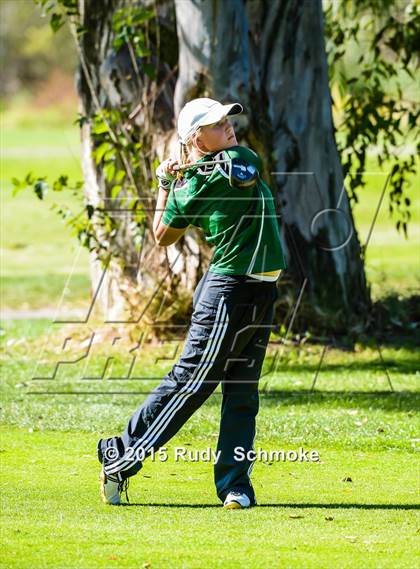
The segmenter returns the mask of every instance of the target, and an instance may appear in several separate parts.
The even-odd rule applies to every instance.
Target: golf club
[[[191,164],[182,164],[174,167],[174,171],[182,172],[182,171],[203,166],[221,164],[228,164],[229,182],[232,188],[252,188],[256,183],[259,176],[259,172],[255,166],[237,158],[233,158],[226,160],[219,160],[199,162]]]

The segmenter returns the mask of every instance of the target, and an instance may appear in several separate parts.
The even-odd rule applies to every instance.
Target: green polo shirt
[[[209,267],[209,271],[220,274],[239,275],[272,271],[286,268],[280,237],[278,216],[276,212],[274,199],[270,189],[260,177],[252,188],[234,188],[230,186],[226,167],[222,165],[187,170],[182,180],[174,180],[168,198],[161,220],[165,225],[175,228],[185,228],[191,225],[202,229],[207,242],[215,248]],[[253,165],[261,172],[262,162],[256,153],[246,147],[236,146],[217,153],[208,154],[197,162],[202,162],[217,159],[239,158]]]

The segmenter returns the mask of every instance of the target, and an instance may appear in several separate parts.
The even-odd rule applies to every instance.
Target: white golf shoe
[[[251,504],[249,497],[245,494],[233,491],[231,491],[227,496],[224,502],[223,508],[228,509],[237,509],[250,508]]]
[[[113,505],[116,506],[121,504],[121,493],[125,491],[127,502],[129,502],[127,491],[128,485],[128,479],[119,482],[117,478],[105,474],[104,470],[102,468],[100,475],[100,494],[102,499],[105,504]]]

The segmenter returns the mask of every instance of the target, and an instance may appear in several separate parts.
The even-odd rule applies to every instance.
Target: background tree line
[[[390,171],[388,205],[398,230],[407,231],[410,203],[407,178],[415,170],[414,151],[400,156],[402,144],[414,138],[418,114],[414,97],[419,11],[414,2],[364,1],[345,2],[239,1],[193,4],[189,0],[152,2],[103,1],[40,2],[55,31],[70,22],[79,62],[78,89],[83,105],[81,122],[85,179],[86,208],[84,217],[67,218],[81,241],[92,251],[92,262],[97,268],[97,281],[106,264],[109,307],[120,307],[117,298],[125,297],[132,315],[142,313],[141,287],[153,286],[179,255],[170,286],[172,315],[179,315],[210,257],[199,234],[192,233],[170,251],[156,255],[138,272],[139,254],[146,259],[154,245],[147,230],[153,200],[151,191],[153,166],[174,146],[173,117],[188,97],[204,95],[242,101],[249,111],[246,121],[238,124],[241,140],[257,150],[266,162],[266,172],[277,199],[289,266],[289,283],[284,283],[279,311],[284,316],[293,309],[305,282],[305,295],[299,313],[299,325],[332,331],[358,331],[372,324],[372,308],[363,266],[364,252],[354,231],[351,207],[364,184],[368,153],[375,149],[379,166],[386,160]],[[30,184],[41,198],[47,182],[35,176],[17,184],[19,188]],[[304,179],[289,175],[271,175],[275,172],[315,171],[315,176]],[[65,176],[55,184],[56,190],[68,186]],[[347,194],[340,193],[345,179]]]

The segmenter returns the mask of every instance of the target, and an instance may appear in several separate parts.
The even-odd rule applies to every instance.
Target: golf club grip
[[[173,167],[173,171],[179,171],[187,169],[192,167],[192,165],[190,164],[182,164]]]

